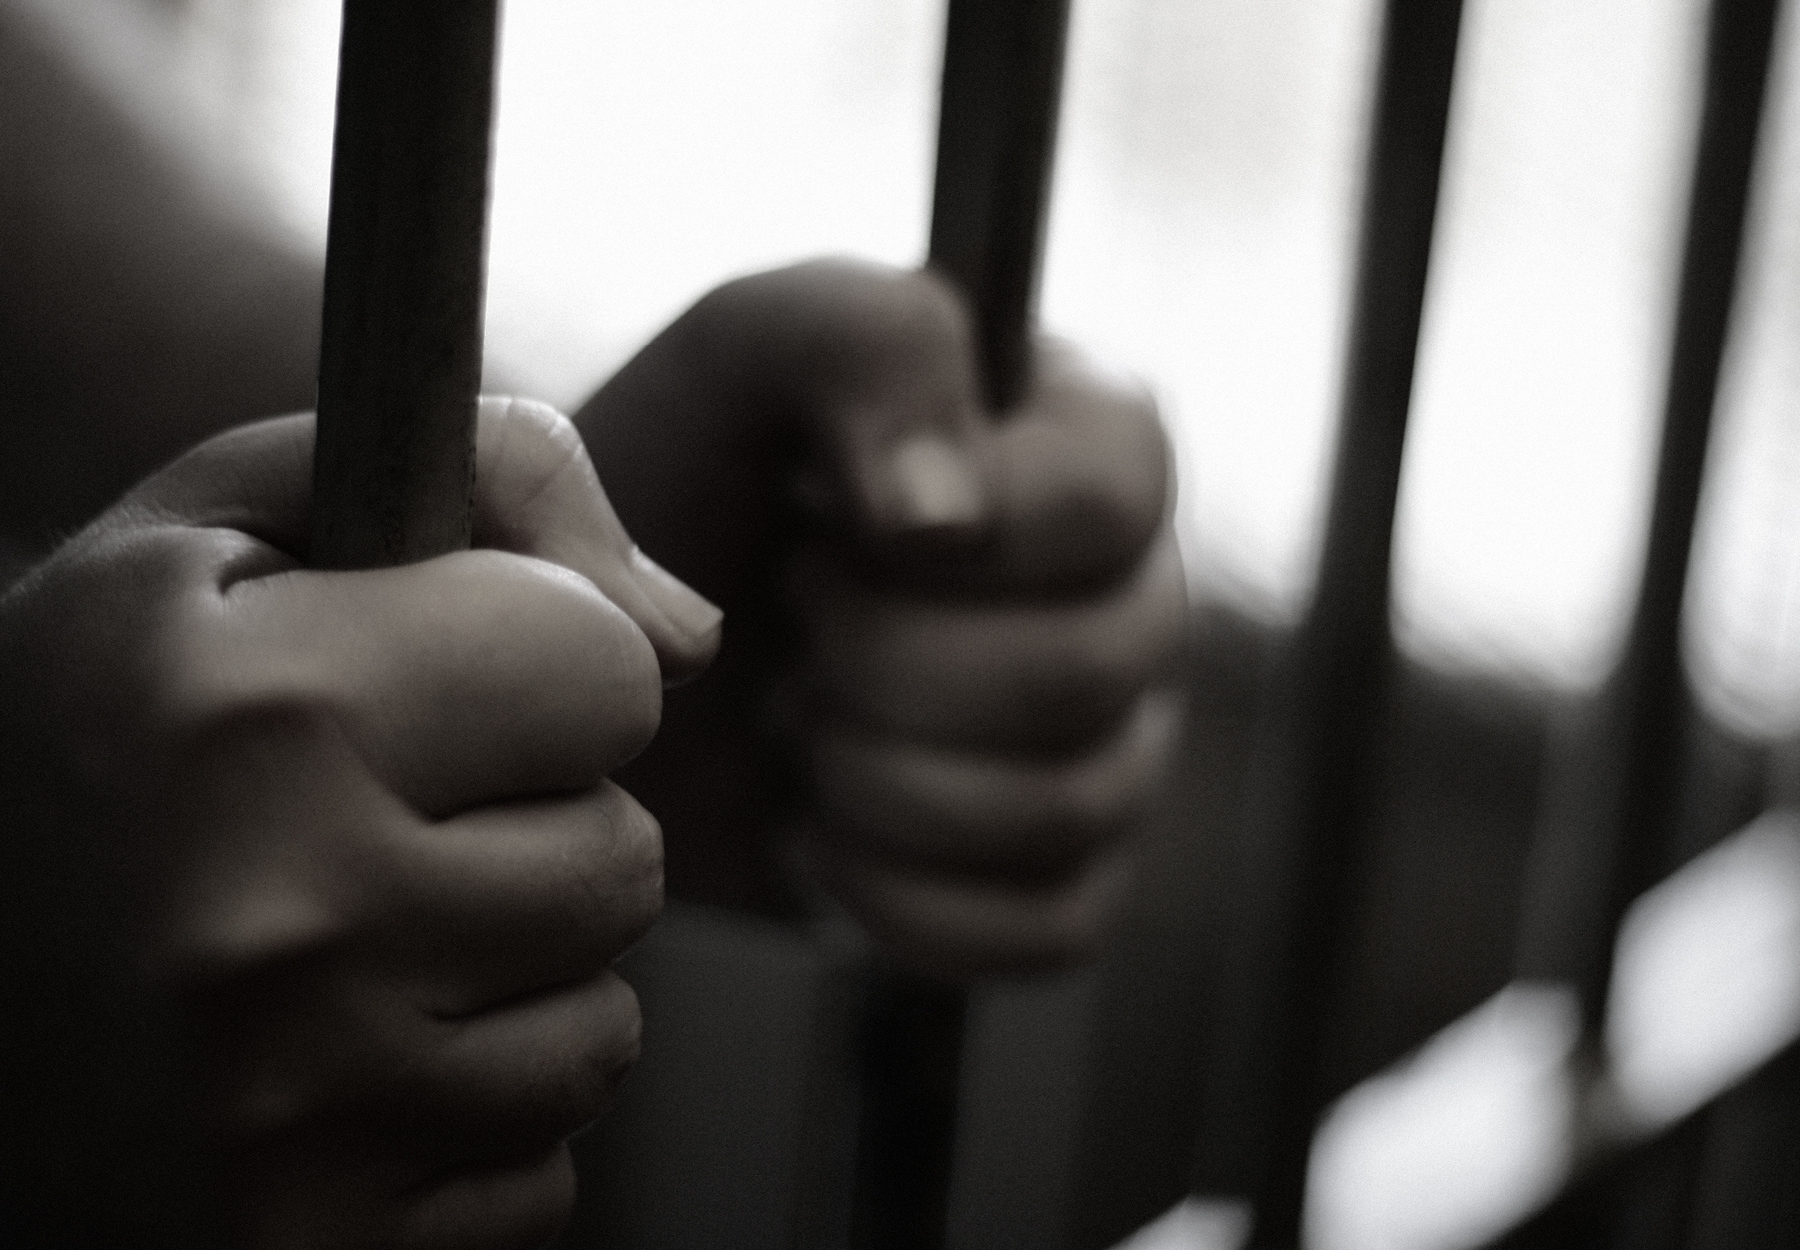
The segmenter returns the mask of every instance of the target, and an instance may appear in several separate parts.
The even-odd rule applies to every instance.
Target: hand
[[[966,319],[952,292],[936,277],[830,261],[735,282],[706,297],[621,371],[576,418],[621,516],[682,577],[726,608],[731,625],[715,672],[670,699],[661,736],[626,776],[665,822],[672,890],[716,902],[781,911],[795,906],[787,853],[795,830],[813,869],[906,966],[947,976],[1059,966],[1091,952],[1128,880],[1132,838],[1176,735],[1175,671],[1185,632],[1185,592],[1167,515],[1167,448],[1149,397],[1052,342],[1040,345],[1035,382],[1019,410],[999,416],[981,411]]]
[[[0,607],[0,655],[9,694],[3,725],[13,797],[29,788],[26,819],[8,830],[8,966],[73,973],[73,1008],[58,985],[32,982],[44,1079],[62,1093],[7,1124],[8,1143],[48,1138],[24,1169],[73,1201],[57,1218],[113,1219],[107,1244],[138,1244],[159,1208],[127,1209],[118,1174],[70,1175],[77,1152],[103,1161],[135,1091],[169,1077],[162,1058],[106,1036],[192,1036],[203,1076],[144,1113],[146,1160],[184,1139],[225,1180],[231,1245],[515,1248],[542,1242],[567,1218],[575,1182],[564,1140],[599,1112],[638,1048],[637,1002],[610,965],[658,914],[662,890],[659,827],[607,774],[642,749],[658,726],[662,680],[697,673],[718,645],[718,612],[639,554],[612,513],[573,427],[545,407],[484,400],[479,425],[474,533],[480,548],[393,570],[318,573],[298,566],[308,522],[312,418],[295,416],[241,428],[208,442],[141,486],[28,577]],[[102,867],[70,885],[75,862]]]

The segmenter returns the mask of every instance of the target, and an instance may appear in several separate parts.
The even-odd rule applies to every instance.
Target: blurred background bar
[[[867,1000],[862,1029],[861,1127],[858,1139],[850,1243],[853,1250],[935,1250],[944,1245],[951,1184],[954,1172],[958,1111],[969,1000],[967,988],[885,971],[877,972]]]
[[[1733,808],[1761,806],[1763,795],[1704,754],[1705,736],[1682,663],[1683,608],[1712,420],[1732,311],[1778,6],[1773,0],[1713,0],[1707,33],[1704,83],[1650,523],[1637,602],[1621,660],[1601,691],[1573,748],[1558,796],[1573,811],[1549,811],[1541,826],[1520,949],[1520,976],[1571,982],[1576,989],[1582,1029],[1570,1059],[1576,1095],[1570,1150],[1578,1168],[1615,1150],[1631,1135],[1609,1053],[1608,1019],[1626,912],[1645,891],[1735,824],[1707,831],[1708,789]],[[1507,1245],[1615,1244],[1635,1250],[1689,1246],[1714,1120],[1698,1112],[1585,1180]]]
[[[962,291],[972,316],[983,383],[989,408],[1001,415],[1020,401],[1028,385],[1069,14],[1069,0],[950,0],[946,16],[934,194],[927,265],[948,277]],[[851,1244],[854,1250],[938,1250],[944,1243],[952,1182],[968,1001],[968,988],[882,969],[875,973],[864,1027],[863,1112],[852,1213]]]
[[[1252,780],[1250,893],[1230,990],[1245,1012],[1233,1073],[1218,1084],[1235,1086],[1235,1104],[1217,1109],[1202,1150],[1235,1155],[1255,1210],[1252,1246],[1298,1246],[1310,1144],[1320,1113],[1338,1091],[1321,1088],[1331,997],[1354,890],[1367,863],[1368,770],[1384,718],[1392,648],[1388,613],[1391,539],[1461,17],[1461,0],[1393,0],[1387,8],[1379,63],[1343,406],[1319,572],[1310,606],[1289,648]]]
[[[964,292],[973,311],[989,406],[1001,412],[1018,402],[1030,372],[1029,337],[1035,324],[1069,13],[1069,0],[950,0],[947,12],[928,264],[951,278]]]
[[[1651,516],[1637,603],[1621,661],[1601,699],[1608,722],[1601,731],[1616,759],[1594,776],[1605,793],[1587,847],[1599,860],[1606,893],[1586,913],[1593,927],[1568,945],[1591,1048],[1595,1048],[1606,1010],[1619,924],[1632,901],[1673,868],[1679,813],[1680,747],[1692,712],[1681,657],[1682,612],[1715,399],[1730,318],[1777,8],[1776,0],[1714,0],[1707,40],[1706,75]]]

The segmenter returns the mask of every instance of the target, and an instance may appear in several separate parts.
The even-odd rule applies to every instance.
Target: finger
[[[584,795],[478,809],[439,823],[416,826],[396,853],[396,871],[407,883],[407,892],[388,909],[377,941],[382,969],[425,1011],[441,1018],[468,1017],[512,1000],[597,976],[650,928],[662,905],[662,848],[657,822],[623,790],[609,782]]]
[[[990,544],[972,559],[940,563],[939,577],[951,583],[1042,592],[1106,583],[1137,565],[1165,524],[1171,478],[1167,440],[1150,394],[1136,380],[1105,372],[1068,345],[1043,339],[1038,346],[1032,388],[1022,411],[995,431],[988,474],[996,500]]]
[[[392,1051],[382,1104],[389,1109],[387,1124],[401,1146],[446,1167],[511,1161],[555,1145],[595,1119],[610,1103],[618,1085],[638,1057],[642,1021],[634,991],[609,970],[585,982],[509,1004],[492,1011],[450,1023],[417,1018],[417,1029]]]
[[[110,516],[115,524],[130,525],[149,519],[186,527],[226,529],[249,534],[286,556],[291,564],[304,563],[309,532],[314,419],[311,414],[291,414],[235,427],[202,442],[130,492]]]
[[[233,1002],[232,1069],[218,1080],[219,1121],[226,1139],[270,1156],[350,1144],[354,1155],[399,1160],[414,1181],[455,1168],[510,1162],[552,1147],[598,1116],[638,1054],[641,1020],[635,993],[610,969],[576,984],[517,1000],[484,1013],[447,1022],[418,1011],[378,977],[300,968],[240,991]]]
[[[935,276],[840,260],[815,262],[731,282],[704,297],[621,369],[575,418],[620,514],[640,540],[682,578],[731,611],[761,595],[771,552],[790,537],[795,498],[838,537],[856,535],[877,548],[960,546],[980,539],[988,517],[983,444],[988,423],[980,408],[968,320],[953,292]]]
[[[233,1152],[228,1161],[240,1213],[233,1245],[257,1248],[339,1245],[380,1246],[404,1250],[517,1250],[542,1244],[565,1223],[574,1206],[575,1180],[567,1145],[561,1142],[512,1158],[444,1166],[389,1152],[365,1133],[328,1128]]]
[[[567,1144],[560,1142],[548,1149],[531,1152],[518,1159],[455,1169],[421,1185],[408,1195],[394,1241],[397,1250],[518,1250],[545,1245],[573,1214],[577,1188],[575,1167]]]
[[[753,325],[759,328],[759,350],[743,359],[751,386],[785,392],[784,407],[804,424],[822,454],[813,466],[827,475],[811,481],[821,504],[844,511],[843,519],[876,545],[936,541],[979,533],[986,516],[981,447],[986,423],[979,399],[969,319],[955,291],[938,275],[838,260],[814,262],[728,284],[708,296],[690,314],[713,340]]]
[[[728,284],[690,313],[709,342],[747,325],[767,326],[746,378],[753,387],[794,392],[782,400],[822,443],[833,482],[811,484],[822,497],[838,494],[851,524],[873,554],[946,563],[948,574],[1033,586],[1097,580],[1134,565],[1165,515],[1169,468],[1166,442],[1151,397],[1137,382],[1104,372],[1067,344],[1045,339],[1037,345],[1032,386],[1021,409],[997,419],[982,410],[969,318],[958,294],[937,275],[837,262],[817,262]],[[974,538],[987,539],[985,555],[969,561],[966,549]]]
[[[916,742],[874,737],[833,725],[819,735],[812,746],[813,777],[825,833],[848,845],[858,845],[925,870],[982,874],[1030,883],[1067,875],[1080,861],[1139,828],[1165,764],[1179,724],[1179,698],[1169,690],[1146,692],[1120,731],[1094,751],[1075,759],[1041,762],[947,750]]]
[[[586,791],[648,743],[660,717],[661,693],[656,659],[641,630],[585,578],[542,560],[492,551],[470,551],[400,568],[353,572],[293,571],[195,591],[182,604],[185,616],[164,635],[169,714],[173,720],[206,723],[258,706],[286,707],[339,723],[365,764],[398,795],[425,815],[442,816],[474,806],[528,796]]]
[[[478,411],[472,524],[475,544],[539,557],[581,573],[613,600],[649,639],[667,680],[680,681],[703,669],[718,648],[721,613],[653,562],[631,542],[600,486],[580,438],[568,421],[550,407],[527,400],[483,398]],[[197,528],[224,528],[252,534],[297,563],[304,563],[309,525],[314,418],[304,414],[245,425],[208,440],[139,488],[127,501],[126,519],[151,517]],[[255,576],[276,566],[237,567],[234,577]]]
[[[1073,600],[992,601],[897,593],[855,581],[827,562],[811,561],[800,568],[798,597],[810,647],[811,671],[826,704],[884,734],[985,751],[1070,751],[1087,749],[1115,730],[1141,692],[1169,670],[1181,651],[1186,629],[1186,605],[1177,552],[1171,536],[1155,547],[1128,582]]]
[[[210,1000],[209,1035],[227,1061],[212,1072],[211,1114],[221,1139],[250,1154],[283,1155],[336,1143],[354,1145],[354,1155],[407,1161],[402,1171],[415,1181],[450,1168],[517,1159],[565,1139],[600,1114],[638,1053],[641,1020],[634,991],[610,969],[578,982],[508,1001],[486,1012],[445,1021],[417,1008],[380,972],[352,961],[315,961],[271,971]]]
[[[1127,847],[1091,861],[1069,878],[1034,886],[922,871],[867,852],[854,851],[817,839],[807,844],[823,882],[865,923],[887,953],[905,968],[947,978],[1034,972],[1069,966],[1089,956],[1100,944],[1130,882],[1133,854]]]
[[[145,883],[157,906],[143,918],[145,970],[186,997],[225,993],[277,970],[319,958],[359,939],[368,918],[392,904],[394,850],[408,839],[419,818],[372,775],[339,723],[291,705],[255,703],[166,738],[152,760],[148,807],[161,811]]]

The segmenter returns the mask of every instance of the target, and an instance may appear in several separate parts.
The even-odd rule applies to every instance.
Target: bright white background
[[[1470,0],[1396,537],[1395,623],[1403,648],[1437,662],[1574,688],[1595,683],[1613,659],[1636,575],[1669,334],[1674,271],[1692,149],[1703,13],[1699,0]],[[1292,619],[1303,604],[1317,547],[1320,486],[1329,457],[1377,6],[1366,0],[1077,0],[1042,313],[1045,321],[1145,375],[1158,391],[1181,455],[1179,522],[1197,596],[1229,599],[1271,619]],[[723,277],[810,254],[847,251],[904,265],[924,250],[942,0],[665,0],[655,5],[570,0],[510,0],[506,15],[492,238],[490,350],[507,371],[549,398],[572,404],[685,303]],[[1765,160],[1739,323],[1733,338],[1691,616],[1690,659],[1712,707],[1758,733],[1800,728],[1800,515],[1794,486],[1800,457],[1800,162]],[[71,28],[145,111],[197,145],[306,247],[322,245],[337,0],[24,0]],[[1769,153],[1792,152],[1796,107],[1780,73]]]

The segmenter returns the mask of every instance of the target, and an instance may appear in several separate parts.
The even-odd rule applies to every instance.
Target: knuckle
[[[825,363],[835,357],[839,369],[866,359],[917,359],[940,352],[965,350],[971,333],[964,303],[946,278],[932,271],[905,269],[847,257],[827,257],[740,279],[717,288],[694,308],[701,322],[733,322],[773,315],[802,332],[800,338],[824,352]]]
[[[113,653],[127,667],[129,696],[146,712],[151,733],[198,729],[233,714],[275,683],[280,666],[249,663],[241,632],[232,629],[217,589],[192,566],[209,564],[208,555],[229,555],[219,549],[230,536],[223,531],[196,532],[190,542],[169,545],[146,534],[119,555],[138,566],[126,576],[161,582],[148,618],[137,622],[141,632],[134,640],[91,638],[88,645],[125,644]]]
[[[664,857],[660,826],[654,817],[621,788],[607,782],[606,846],[587,871],[586,894],[595,912],[596,930],[602,935],[600,955],[608,962],[644,935],[661,913],[664,894]]]
[[[521,397],[486,397],[481,402],[478,414],[477,437],[484,443],[491,443],[504,458],[517,457],[522,465],[542,465],[551,474],[560,470],[570,459],[585,455],[585,447],[572,421],[548,403]]]
[[[541,696],[533,701],[548,712],[559,708],[569,716],[568,731],[580,740],[582,756],[594,762],[595,777],[640,752],[654,736],[660,723],[662,702],[660,671],[652,644],[630,618],[579,575],[547,562],[514,556],[536,593],[497,596],[496,616],[484,632],[498,644],[497,653],[521,652],[519,676]]]
[[[593,658],[601,668],[591,683],[588,704],[593,721],[591,731],[600,748],[593,758],[605,761],[608,771],[639,755],[651,742],[660,726],[662,711],[662,691],[659,666],[648,638],[621,615],[616,625],[614,645]]]
[[[1068,664],[1085,684],[1099,691],[1135,698],[1179,654],[1186,635],[1186,591],[1172,537],[1159,543],[1139,560],[1128,581],[1092,605],[1092,611],[1077,616],[1075,628],[1070,630]]]
[[[1063,841],[1083,846],[1130,827],[1137,812],[1139,795],[1111,759],[1088,763],[1062,771],[1049,785],[1052,828],[1066,831]]]
[[[642,1013],[635,991],[617,975],[607,972],[596,983],[593,993],[593,1020],[585,1035],[578,1061],[570,1073],[569,1104],[578,1108],[581,1123],[605,1110],[625,1076],[638,1061],[642,1048]]]
[[[187,995],[210,994],[254,981],[270,970],[315,958],[341,944],[349,928],[343,917],[306,882],[276,879],[243,881],[189,879],[178,883],[166,915],[146,934],[144,960],[148,974],[158,983]]]
[[[929,269],[918,271],[887,270],[884,281],[871,284],[871,294],[885,306],[879,309],[887,323],[883,328],[909,337],[920,347],[932,350],[952,349],[963,345],[970,333],[969,319],[963,302],[947,278]]]
[[[323,1101],[306,1087],[296,1071],[263,1072],[217,1091],[212,1104],[211,1125],[221,1142],[233,1147],[248,1148],[292,1134],[319,1117]]]
[[[1122,899],[1125,874],[1121,857],[1091,863],[1070,883],[1055,893],[1040,910],[1035,943],[1037,959],[1044,968],[1065,967],[1087,960],[1100,948],[1111,928]]]
[[[1045,351],[1035,402],[1041,419],[1013,436],[1026,467],[1028,530],[1019,540],[1044,549],[1043,557],[1072,575],[1103,581],[1132,567],[1154,537],[1167,512],[1171,485],[1171,448],[1151,392],[1136,379],[1099,370],[1068,347]]]
[[[368,915],[366,893],[345,870],[345,836],[364,849],[385,841],[393,813],[337,789],[343,748],[329,713],[314,702],[277,693],[217,710],[165,740],[154,791],[140,795],[140,817],[156,838],[157,884],[147,903],[143,938],[147,972],[169,986],[202,993],[247,983],[272,970],[316,959],[351,941]],[[320,796],[337,793],[337,819],[323,829],[308,819]]]

